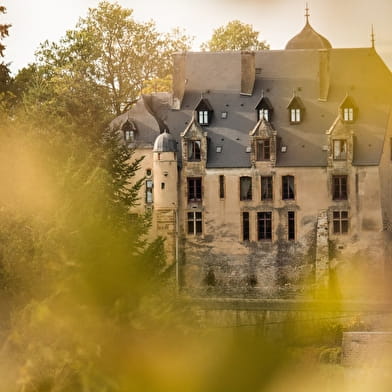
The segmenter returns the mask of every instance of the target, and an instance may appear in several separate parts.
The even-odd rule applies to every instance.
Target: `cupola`
[[[155,139],[153,151],[156,152],[177,152],[177,143],[173,136],[165,129],[163,133],[162,133]]]
[[[324,37],[315,31],[311,26],[309,22],[309,10],[307,6],[305,15],[306,19],[306,23],[302,31],[287,42],[285,49],[330,49],[333,47],[328,40]]]

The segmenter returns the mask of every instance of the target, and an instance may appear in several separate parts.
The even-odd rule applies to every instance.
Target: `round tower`
[[[167,262],[170,264],[176,260],[177,246],[177,229],[178,225],[177,218],[178,196],[178,179],[177,156],[177,143],[173,136],[166,130],[158,136],[154,142],[153,157],[154,189],[153,193],[154,199],[154,218],[153,223],[157,235],[166,238],[165,245],[165,249],[167,257]]]

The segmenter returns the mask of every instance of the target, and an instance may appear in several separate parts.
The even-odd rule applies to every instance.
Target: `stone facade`
[[[392,208],[391,146],[392,134],[392,76],[373,48],[334,49],[312,34],[312,44],[323,42],[322,48],[306,47],[306,36],[299,35],[284,51],[209,53],[189,53],[176,55],[174,59],[173,94],[158,93],[141,99],[130,111],[114,121],[112,125],[122,131],[122,124],[130,119],[135,126],[135,138],[129,142],[137,157],[144,156],[139,178],[146,176],[146,186],[141,192],[140,210],[151,209],[153,217],[151,236],[165,236],[169,264],[176,264],[178,284],[183,291],[195,296],[258,298],[326,297],[341,298],[378,298],[385,295],[383,278],[391,266]]]

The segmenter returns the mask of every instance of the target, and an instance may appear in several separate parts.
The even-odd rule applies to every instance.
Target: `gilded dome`
[[[329,41],[324,37],[315,31],[311,26],[307,20],[306,24],[302,31],[291,39],[286,45],[285,49],[331,49],[332,47]]]

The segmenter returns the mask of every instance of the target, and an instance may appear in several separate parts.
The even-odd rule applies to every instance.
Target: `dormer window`
[[[341,117],[343,121],[347,123],[351,123],[355,121],[357,112],[357,108],[353,99],[351,96],[347,95],[344,100],[341,104],[340,107]]]
[[[128,130],[124,131],[124,137],[126,142],[133,142],[134,140],[134,131],[132,130]]]
[[[350,122],[354,121],[354,109],[352,108],[344,108],[343,111],[343,120],[346,122]]]
[[[207,99],[206,98],[202,98],[199,102],[195,109],[197,113],[197,117],[199,125],[207,125],[211,122],[213,110],[211,105]]]
[[[256,108],[255,108],[257,112],[257,116],[258,122],[261,118],[268,122],[271,121],[272,113],[273,109],[271,104],[268,98],[263,96],[262,97]]]
[[[123,134],[123,136],[126,143],[130,143],[134,142],[135,138],[135,125],[128,120],[123,124],[122,128]]]
[[[209,121],[208,120],[208,111],[206,110],[201,110],[203,111],[199,111],[198,114],[199,124],[202,125],[208,125]]]
[[[334,139],[333,142],[333,159],[336,160],[346,160],[347,158],[347,141],[342,139]]]
[[[298,124],[302,122],[305,109],[304,105],[299,97],[294,95],[289,104],[287,108],[288,108],[289,112],[289,120],[291,124]]]
[[[292,108],[290,111],[290,122],[293,123],[300,123],[301,121],[301,109],[297,108]]]
[[[269,121],[269,109],[260,109],[258,112],[258,119],[260,120],[262,118],[267,121]]]

